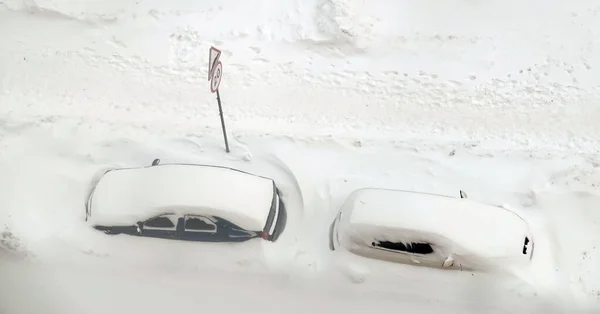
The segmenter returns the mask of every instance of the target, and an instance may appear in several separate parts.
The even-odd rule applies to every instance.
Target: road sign
[[[222,71],[222,63],[218,60],[217,63],[213,68],[210,87],[211,87],[211,92],[214,93],[218,90],[222,77],[223,72]]]
[[[221,82],[223,73],[222,64],[219,60],[222,51],[211,46],[210,51],[209,49],[208,80],[210,83],[210,88],[212,93],[216,92],[220,118],[222,127],[225,146],[226,152],[229,153],[230,152],[227,138],[227,134],[226,130],[221,101],[219,90],[220,82]]]
[[[208,76],[208,81],[210,81],[212,77],[213,71],[219,60],[221,53],[221,51],[215,47],[211,47],[209,51]]]

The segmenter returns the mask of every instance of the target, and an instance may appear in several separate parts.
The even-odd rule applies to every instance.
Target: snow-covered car
[[[112,169],[99,173],[92,184],[86,206],[86,221],[96,229],[112,235],[123,234],[181,240],[216,242],[238,242],[259,238],[270,241],[276,241],[286,227],[287,213],[278,188],[272,179],[221,166],[185,164],[159,164],[159,160],[155,160],[150,167]]]
[[[340,209],[330,228],[330,249],[335,251],[341,249],[360,256],[384,261],[446,269],[486,270],[492,267],[504,267],[510,265],[527,265],[530,261],[535,247],[528,223],[513,211],[499,206],[481,203],[468,199],[463,191],[459,191],[461,198],[420,192],[385,189],[364,188],[351,193]]]

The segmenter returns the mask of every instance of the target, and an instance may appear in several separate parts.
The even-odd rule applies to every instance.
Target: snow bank
[[[452,147],[432,146],[415,152],[416,144],[363,140],[360,148],[352,141],[322,139],[302,140],[269,136],[241,136],[232,138],[233,153],[225,154],[220,137],[177,136],[131,132],[123,139],[122,129],[111,130],[63,123],[25,124],[5,132],[11,136],[2,140],[6,145],[0,156],[0,185],[8,188],[0,191],[0,216],[22,246],[44,266],[83,267],[88,276],[102,278],[95,266],[101,264],[122,272],[113,282],[135,282],[130,270],[147,270],[141,277],[154,279],[158,267],[176,283],[193,273],[206,280],[215,270],[239,276],[258,273],[280,276],[276,286],[281,292],[292,296],[296,285],[315,290],[327,282],[326,291],[338,297],[340,304],[359,297],[369,306],[385,310],[398,308],[412,301],[424,309],[429,299],[459,312],[467,304],[483,310],[494,306],[505,310],[523,308],[535,313],[551,294],[541,289],[555,278],[584,276],[594,266],[592,258],[583,270],[577,263],[539,267],[538,280],[530,287],[517,279],[501,277],[481,277],[465,272],[429,272],[393,263],[378,263],[338,255],[328,249],[328,227],[343,201],[356,189],[373,186],[427,191],[456,196],[458,189],[467,190],[470,198],[493,203],[509,200],[514,204],[537,203],[536,193],[529,197],[531,187],[538,191],[559,172],[564,180],[556,182],[555,187],[563,190],[571,177],[564,172],[574,165],[587,170],[588,160],[569,153],[549,155],[538,151],[539,157],[530,158],[528,151],[499,154],[486,148],[457,149],[455,156],[447,156]],[[276,243],[251,242],[241,247],[182,243],[157,239],[133,239],[127,236],[107,236],[92,229],[83,219],[88,182],[97,170],[108,166],[127,167],[151,162],[157,155],[164,162],[183,161],[196,164],[215,164],[220,161],[253,173],[283,178],[281,164],[295,177],[303,197],[292,197],[295,186],[290,182],[283,186],[290,215],[290,226]],[[568,293],[572,287],[587,301],[595,297],[581,292],[573,282],[565,281],[564,306],[577,306]],[[34,286],[38,277],[35,269],[23,268],[23,276],[9,277],[3,284],[15,287],[13,280],[27,277]],[[344,263],[354,263],[358,274],[353,282],[348,275],[331,278],[342,271]],[[73,294],[62,289],[63,295],[52,294],[55,309],[70,302],[64,298]],[[598,233],[591,221],[576,224],[589,235]],[[540,204],[541,208],[527,207],[528,214],[542,218],[546,204]],[[68,287],[68,281],[76,285],[79,277],[65,275],[62,281],[47,280]],[[145,298],[149,309],[160,300],[150,300],[140,292],[123,301]],[[268,168],[269,161],[261,156],[277,156],[280,163],[277,167]],[[598,282],[589,278],[585,286],[586,291],[598,289]],[[583,212],[557,209],[557,213],[587,217]],[[568,243],[568,228],[554,234]],[[15,299],[6,302],[11,309],[24,306]],[[253,160],[245,161],[242,152],[252,152]],[[563,198],[567,203],[579,196],[568,194]],[[93,304],[93,296],[86,294],[86,305]],[[552,248],[551,254],[561,254],[560,248]],[[39,296],[43,292],[30,292],[30,296]],[[227,284],[235,286],[236,279],[232,278]],[[579,181],[591,187],[592,181]]]
[[[90,223],[111,226],[132,225],[160,214],[168,213],[181,215],[186,214],[213,215],[227,219],[245,229],[255,231],[263,231],[274,197],[274,182],[269,179],[222,167],[178,164],[164,164],[156,166],[114,170],[107,173],[100,179],[92,195]]]

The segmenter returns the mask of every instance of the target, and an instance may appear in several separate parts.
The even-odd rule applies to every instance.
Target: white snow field
[[[468,1],[344,0],[163,1],[153,0],[0,0],[0,314],[27,313],[162,313],[210,311],[221,313],[360,313],[371,312],[452,313],[600,313],[600,54],[600,2],[593,0]],[[92,176],[104,168],[148,166],[155,157],[167,162],[195,162],[232,166],[276,179],[288,208],[288,225],[276,243],[258,240],[239,244],[186,243],[121,235],[109,236],[94,230],[84,221],[86,196]],[[531,266],[490,273],[436,270],[368,259],[328,249],[328,228],[345,198],[354,190],[363,187],[395,188],[458,196],[460,188],[477,201],[509,206],[528,219],[534,233],[535,250]],[[224,74],[220,89],[231,148],[229,155],[224,150],[216,101],[207,81],[209,47],[221,48]]]

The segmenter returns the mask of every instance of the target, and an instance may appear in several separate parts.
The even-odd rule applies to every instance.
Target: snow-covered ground
[[[208,309],[227,314],[242,310],[253,313],[356,313],[407,310],[420,313],[570,313],[600,309],[599,239],[600,197],[600,5],[593,1],[447,1],[442,3],[381,0],[177,1],[58,0],[0,1],[0,313],[77,313],[194,311]],[[164,162],[205,162],[236,167],[276,178],[288,205],[288,227],[277,242],[253,241],[234,245],[185,243],[120,236],[109,237],[91,229],[83,222],[86,192],[93,174],[107,167],[149,165],[155,157]],[[349,192],[366,186],[407,189],[458,196],[459,189],[467,191],[469,198],[518,208],[534,227],[536,246],[532,267],[505,275],[442,271],[386,263],[328,251],[328,227]],[[213,45],[223,50],[224,79],[220,88],[232,150],[230,154],[224,152],[216,103],[206,80],[208,48]]]

